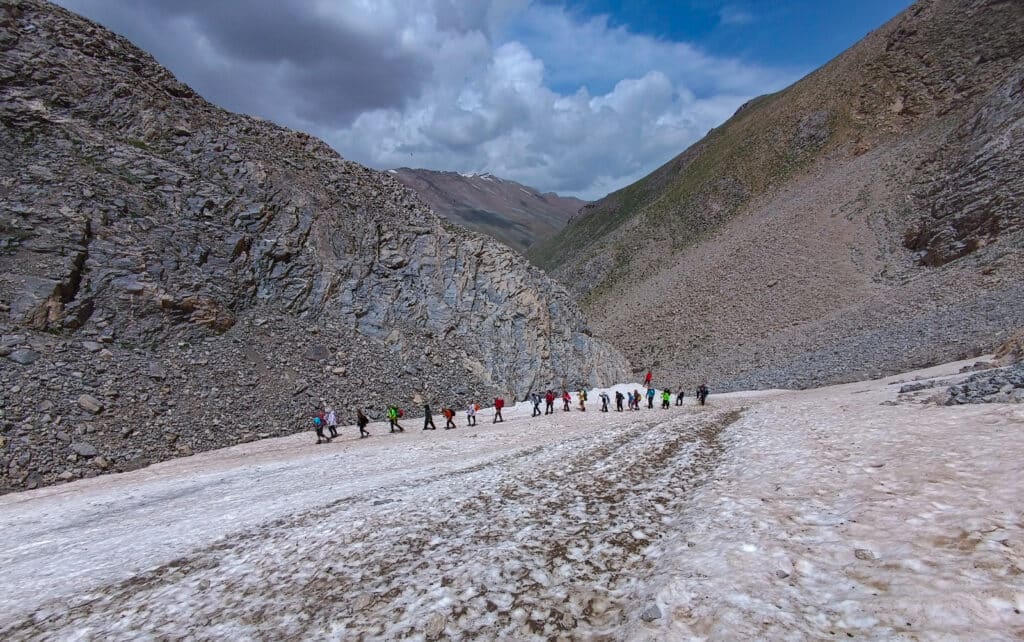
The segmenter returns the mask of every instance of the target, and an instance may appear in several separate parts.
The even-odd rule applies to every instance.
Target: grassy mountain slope
[[[623,347],[637,369],[655,366],[672,382],[687,385],[708,377],[727,387],[743,385],[802,385],[874,374],[984,350],[994,345],[994,334],[1024,321],[1018,295],[1022,218],[1022,56],[1024,52],[1024,5],[1018,2],[933,0],[919,2],[822,68],[782,92],[751,101],[722,126],[646,178],[591,205],[558,236],[531,251],[531,258],[564,281],[582,302],[596,332]]]

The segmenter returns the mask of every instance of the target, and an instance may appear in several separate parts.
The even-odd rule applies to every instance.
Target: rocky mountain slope
[[[388,170],[402,183],[413,190],[439,215],[462,226],[491,236],[523,253],[539,240],[545,240],[555,235],[587,203],[582,200],[550,193],[543,194],[532,188],[488,174],[465,174],[406,168]]]
[[[589,206],[557,238],[530,251],[533,260],[557,274],[582,302],[595,333],[624,349],[636,370],[652,366],[666,385],[693,385],[706,378],[714,389],[774,386],[804,386],[863,378],[976,354],[991,349],[1024,321],[1024,3],[995,0],[921,0],[833,61],[782,92],[751,101],[719,128],[646,178]]]
[[[320,141],[257,119],[227,113],[207,103],[129,42],[88,21],[40,0],[5,0],[0,6],[0,379],[0,492],[138,466],[170,456],[308,428],[310,414],[323,400],[339,409],[344,424],[358,405],[378,417],[390,401],[408,408],[426,398],[437,405],[485,401],[496,393],[515,396],[541,385],[609,382],[625,375],[625,361],[615,350],[592,338],[569,295],[515,252],[478,234],[451,231],[413,194],[389,176],[344,160]]]

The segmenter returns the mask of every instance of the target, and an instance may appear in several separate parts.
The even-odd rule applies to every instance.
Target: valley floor
[[[506,410],[506,423],[493,425],[486,410],[477,427],[424,433],[415,419],[405,421],[407,433],[390,435],[382,424],[371,425],[372,438],[359,440],[353,427],[331,444],[314,446],[312,434],[267,440],[159,464],[145,469],[0,497],[0,637],[7,639],[243,638],[412,639],[732,639],[757,638],[1014,639],[1024,634],[1024,408],[1018,405],[947,407],[909,403],[882,405],[897,398],[896,378],[820,389],[712,395],[709,406],[599,413],[594,392],[588,410],[531,419],[526,405]],[[960,363],[902,377],[955,374]]]

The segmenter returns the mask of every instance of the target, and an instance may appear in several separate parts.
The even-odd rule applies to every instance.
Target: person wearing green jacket
[[[396,405],[390,405],[387,410],[387,417],[390,424],[390,432],[394,433],[395,431],[404,432],[404,429],[398,424],[399,411]]]
[[[670,406],[671,397],[671,393],[669,389],[664,389],[662,392],[662,409],[668,409]]]

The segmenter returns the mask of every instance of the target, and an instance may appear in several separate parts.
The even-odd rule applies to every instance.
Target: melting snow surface
[[[391,639],[487,638],[492,639],[612,638],[617,639],[1017,639],[1024,634],[1024,408],[1008,405],[957,407],[886,405],[899,388],[883,380],[807,391],[713,394],[705,408],[692,404],[632,412],[599,412],[598,391],[591,391],[587,409],[531,418],[529,403],[504,410],[506,422],[493,425],[489,409],[480,413],[478,427],[423,432],[415,419],[404,420],[406,433],[391,435],[383,424],[371,425],[372,438],[359,440],[351,427],[331,444],[315,446],[311,434],[262,441],[158,464],[145,469],[0,497],[0,634],[3,638],[120,639],[133,637]],[[959,363],[927,374],[955,374]]]

